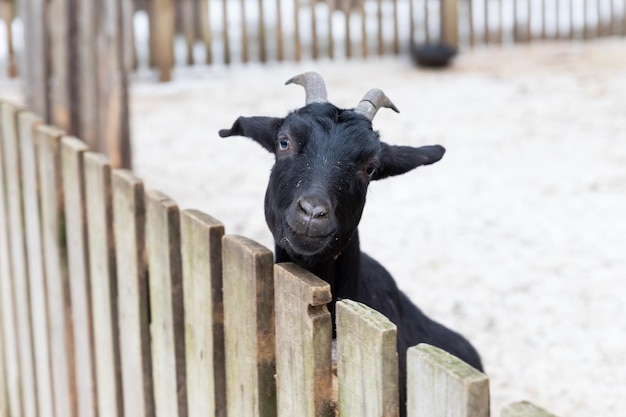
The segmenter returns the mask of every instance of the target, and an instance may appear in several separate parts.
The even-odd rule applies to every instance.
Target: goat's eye
[[[366,165],[363,170],[369,177],[373,176],[376,171],[376,166],[372,164],[368,164],[370,165]]]
[[[278,144],[279,150],[284,151],[289,150],[291,147],[291,143],[288,137],[280,137],[278,141]]]

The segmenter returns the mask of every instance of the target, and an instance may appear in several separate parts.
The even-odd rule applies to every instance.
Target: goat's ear
[[[244,136],[252,139],[269,151],[275,153],[275,143],[278,131],[284,120],[283,118],[263,117],[256,116],[254,117],[239,117],[234,123],[230,129],[223,129],[218,132],[221,137],[238,136]]]
[[[446,149],[439,145],[417,147],[403,146],[395,146],[389,145],[383,142],[381,145],[380,165],[371,179],[375,180],[382,179],[391,176],[400,175],[420,166],[434,163],[440,160],[443,156]]]

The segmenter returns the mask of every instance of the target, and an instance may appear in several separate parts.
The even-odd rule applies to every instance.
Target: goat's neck
[[[306,269],[330,284],[332,293],[334,299],[341,298],[354,298],[358,292],[359,286],[360,258],[360,246],[359,242],[358,231],[355,231],[347,246],[337,255],[329,259],[318,260],[307,258],[291,257],[285,250],[276,245],[276,262],[292,262]]]

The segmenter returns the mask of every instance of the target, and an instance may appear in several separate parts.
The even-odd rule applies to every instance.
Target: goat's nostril
[[[327,216],[329,211],[328,205],[321,201],[314,199],[303,198],[298,201],[299,207],[303,214],[312,219],[319,219]]]

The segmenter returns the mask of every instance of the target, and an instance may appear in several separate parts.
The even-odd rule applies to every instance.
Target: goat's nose
[[[330,208],[330,204],[323,199],[318,197],[301,197],[298,201],[298,205],[301,211],[301,214],[303,214],[312,220],[320,219],[328,215]]]

